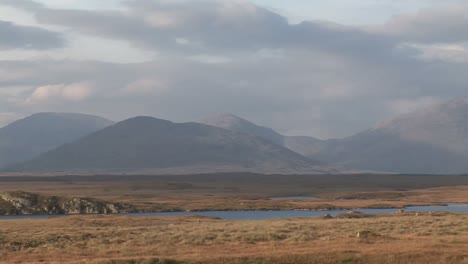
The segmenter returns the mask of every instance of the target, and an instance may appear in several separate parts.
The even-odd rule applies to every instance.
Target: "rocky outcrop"
[[[348,211],[350,212],[345,212],[347,213],[337,215],[336,218],[341,219],[355,219],[366,218],[375,217],[375,215],[367,214],[357,211]]]
[[[133,211],[134,209],[131,205],[118,203],[113,203],[91,198],[70,198],[54,196],[46,196],[34,193],[22,192],[5,192],[0,194],[0,215],[12,215],[35,214],[48,214],[52,215],[61,214],[113,214],[129,212]]]

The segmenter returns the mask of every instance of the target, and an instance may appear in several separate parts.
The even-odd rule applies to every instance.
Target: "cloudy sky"
[[[308,135],[323,138],[347,136],[370,127],[380,120],[449,99],[468,95],[468,5],[466,0],[250,0],[99,0],[0,0],[0,125],[32,113],[44,111],[79,112],[99,115],[118,121],[135,115],[148,115],[180,122],[198,120],[217,113],[233,113],[290,135]]]

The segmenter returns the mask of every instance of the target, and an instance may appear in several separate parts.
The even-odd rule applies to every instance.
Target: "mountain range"
[[[247,120],[231,114],[221,114],[219,115],[215,115],[204,119],[200,121],[201,123],[229,130],[261,137],[274,143],[292,150],[302,155],[314,158],[315,152],[323,142],[317,138],[306,136],[288,136],[282,135],[271,128],[257,125]]]
[[[97,116],[69,113],[38,113],[12,123],[0,129],[0,167],[13,163],[24,161],[32,158],[44,152],[75,140],[90,133],[97,131],[112,124],[112,121]]]
[[[207,119],[203,121],[211,125],[252,134],[271,140],[271,134],[275,135],[274,142],[312,159],[320,160],[326,163],[362,170],[384,172],[403,173],[462,174],[468,172],[468,98],[459,98],[420,110],[401,115],[379,123],[371,128],[352,136],[340,139],[320,140],[309,137],[291,137],[285,136],[232,115],[221,115]]]
[[[320,166],[319,162],[303,156],[285,148],[258,137],[197,123],[176,123],[151,117],[135,117],[115,124],[75,141],[49,151],[31,160],[9,167],[7,171],[52,172],[138,172],[179,171],[243,171],[293,173],[327,173]]]
[[[468,173],[468,99],[461,98],[409,113],[381,122],[372,128],[347,138],[327,141],[314,157],[326,161],[356,168],[372,170],[406,173],[460,174]]]
[[[400,173],[431,174],[462,174],[468,172],[468,109],[468,99],[461,98],[392,118],[362,132],[345,138],[324,140],[306,136],[285,136],[270,128],[258,125],[231,114],[216,115],[202,120],[198,123],[176,123],[151,117],[136,117],[116,123],[100,117],[78,114],[40,113],[15,122],[0,129],[0,165],[6,171],[27,172],[182,172],[249,171],[267,173],[329,173],[348,172],[352,170]]]

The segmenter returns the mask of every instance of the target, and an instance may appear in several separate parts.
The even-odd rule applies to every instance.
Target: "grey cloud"
[[[400,15],[395,17],[385,24],[371,28],[371,32],[376,32],[383,33],[407,42],[432,43],[438,43],[457,42],[468,41],[468,18],[466,14],[468,13],[468,4],[463,4],[451,5],[435,9],[428,9],[422,10],[417,13],[413,14]]]
[[[0,49],[30,49],[39,50],[63,47],[65,42],[61,34],[53,32],[43,29],[36,27],[26,26],[22,26],[14,24],[10,22],[0,20]]]
[[[393,64],[375,64],[371,62],[360,62],[334,55],[304,51],[285,51],[285,58],[252,59],[248,56],[224,64],[208,64],[181,58],[162,58],[153,62],[134,64],[119,64],[85,61],[57,61],[45,60],[22,62],[16,61],[0,62],[0,72],[10,72],[10,75],[0,75],[0,87],[22,86],[31,88],[21,94],[26,100],[36,87],[51,85],[68,85],[81,82],[93,83],[93,95],[78,102],[62,101],[40,105],[2,104],[1,112],[70,111],[95,113],[117,120],[135,115],[148,115],[180,121],[198,120],[202,117],[219,112],[232,112],[285,132],[302,132],[314,136],[345,136],[371,126],[376,122],[389,114],[387,105],[402,98],[415,99],[422,97],[446,98],[465,95],[468,81],[463,77],[468,69],[467,65],[454,65],[443,63],[426,65],[422,62],[397,67]],[[162,83],[166,89],[153,93],[121,93],[126,87],[140,83],[146,84],[148,80],[157,84]],[[335,91],[343,88],[343,92]]]
[[[384,56],[388,59],[393,59],[396,52],[396,42],[391,38],[381,34],[369,33],[358,28],[316,21],[297,24],[290,24],[286,18],[271,11],[246,2],[227,1],[153,1],[132,0],[126,2],[126,9],[118,11],[98,11],[37,8],[33,10],[38,21],[42,23],[63,26],[80,33],[129,41],[141,47],[169,52],[177,52],[185,54],[239,52],[250,52],[262,49],[312,49],[343,54],[349,56],[360,56],[372,58]]]
[[[35,12],[33,11],[35,11],[44,7],[45,6],[37,2],[30,0],[0,0],[0,4],[10,6],[27,10]]]
[[[402,100],[418,102],[426,96],[436,100],[465,95],[468,81],[465,77],[468,70],[468,64],[462,63],[455,65],[442,61],[428,62],[417,59],[418,49],[400,47],[406,40],[399,34],[390,34],[382,30],[373,31],[317,21],[291,24],[282,16],[248,3],[195,1],[134,1],[127,1],[127,8],[120,11],[95,11],[51,9],[29,6],[40,22],[67,27],[72,31],[108,38],[126,40],[140,47],[160,51],[161,55],[152,62],[133,64],[117,64],[91,61],[53,60],[23,61],[0,61],[0,87],[28,87],[15,96],[13,103],[3,103],[5,99],[0,99],[0,112],[72,111],[98,114],[117,120],[135,115],[148,115],[180,121],[197,120],[212,113],[231,112],[284,132],[303,133],[313,136],[346,136],[371,126],[377,121],[389,115],[389,105],[398,105]],[[78,102],[67,101],[27,106],[16,103],[30,97],[35,88],[42,86],[69,85],[84,82],[93,84],[92,95]],[[201,54],[206,57],[220,55],[229,59],[207,63],[193,58]]]

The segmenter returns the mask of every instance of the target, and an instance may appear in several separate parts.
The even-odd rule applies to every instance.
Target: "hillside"
[[[221,115],[207,119],[209,124],[231,130],[262,137],[309,158],[350,169],[398,173],[410,173],[423,174],[427,173],[442,174],[460,174],[468,172],[468,98],[459,98],[438,105],[399,116],[379,123],[372,128],[352,136],[340,139],[322,140],[311,137],[297,137],[283,136],[269,128],[258,126],[253,123],[232,115]]]
[[[178,124],[150,117],[136,117],[121,122],[94,133],[72,143],[64,145],[26,162],[8,168],[9,171],[47,172],[68,171],[88,172],[93,171],[152,172],[160,170],[177,170],[183,168],[205,171],[248,171],[271,172],[325,172],[317,167],[321,163],[309,159],[287,149],[260,138],[198,123],[184,123]]]
[[[429,173],[444,174],[451,173],[456,174],[468,172],[468,99],[463,98],[454,100],[425,109],[399,116],[380,123],[371,129],[347,138],[326,141],[315,157],[331,162],[359,169],[406,173]]]
[[[100,117],[89,115],[70,113],[38,113],[12,123],[0,129],[0,167],[9,164],[28,160],[42,153],[57,147],[65,143],[71,142],[90,133],[94,132],[112,124],[112,122]]]
[[[313,137],[303,136],[286,136],[282,135],[271,128],[257,125],[247,120],[231,114],[220,114],[203,119],[201,122],[205,124],[251,135],[263,138],[276,144],[287,148],[304,156],[314,157],[315,151],[320,145],[322,141]]]

